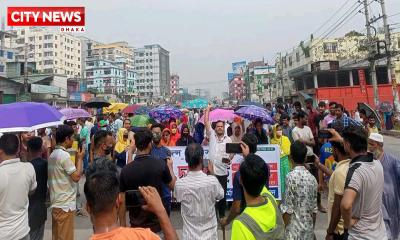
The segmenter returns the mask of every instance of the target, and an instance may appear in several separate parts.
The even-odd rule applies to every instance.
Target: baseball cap
[[[380,143],[383,143],[383,136],[381,134],[377,133],[371,133],[369,137],[369,139]]]

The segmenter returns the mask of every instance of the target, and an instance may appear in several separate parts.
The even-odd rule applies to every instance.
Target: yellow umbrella
[[[113,103],[108,107],[103,108],[103,113],[112,113],[110,112],[116,113],[120,111],[121,111],[128,106],[128,104],[122,103]]]

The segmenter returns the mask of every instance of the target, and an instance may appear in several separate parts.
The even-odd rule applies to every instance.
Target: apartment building
[[[11,45],[16,51],[15,60],[21,62],[25,61],[25,54],[28,62],[36,62],[36,68],[38,73],[57,74],[67,75],[68,78],[81,77],[82,72],[81,71],[82,66],[81,59],[82,52],[80,39],[72,35],[66,33],[54,31],[53,29],[41,27],[28,27],[14,30],[10,30],[10,33],[16,34],[16,38],[11,38]]]

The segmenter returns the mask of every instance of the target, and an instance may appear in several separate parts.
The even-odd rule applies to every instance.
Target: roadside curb
[[[397,137],[395,138],[400,138],[400,131],[390,130],[384,130],[380,132],[382,133],[381,134],[386,136]]]

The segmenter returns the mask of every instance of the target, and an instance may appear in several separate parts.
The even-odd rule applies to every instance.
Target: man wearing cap
[[[383,204],[382,209],[388,239],[399,239],[400,235],[400,188],[399,190],[400,182],[400,159],[394,155],[384,152],[383,147],[383,135],[376,133],[370,133],[368,141],[368,150],[373,153],[374,159],[380,160],[383,167],[384,173],[384,185],[382,199]]]

